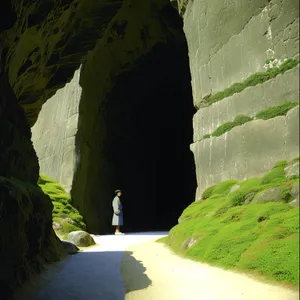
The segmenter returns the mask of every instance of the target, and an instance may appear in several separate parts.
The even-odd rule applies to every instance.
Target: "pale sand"
[[[127,251],[131,251],[133,255],[125,254],[121,266],[121,272],[124,280],[126,295],[126,300],[233,300],[294,300],[299,299],[299,293],[295,291],[289,290],[281,287],[259,282],[245,275],[232,272],[182,258],[174,254],[162,244],[154,242],[153,240],[139,244],[127,248]]]

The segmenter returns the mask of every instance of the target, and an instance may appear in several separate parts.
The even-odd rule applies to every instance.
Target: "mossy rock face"
[[[86,247],[91,246],[96,244],[94,240],[90,234],[84,231],[72,231],[74,232],[70,232],[67,237],[68,241],[69,241],[75,244],[76,246],[81,247]]]
[[[180,223],[173,227],[163,242],[170,246],[173,251],[192,259],[221,267],[244,271],[253,271],[270,279],[299,285],[299,276],[298,272],[299,258],[298,252],[299,246],[299,208],[299,193],[295,200],[293,197],[299,189],[298,179],[288,179],[285,175],[284,169],[289,164],[285,161],[279,161],[263,178],[250,178],[241,182],[225,181],[208,188],[203,194],[201,201],[195,201],[185,209],[179,219]]]
[[[265,190],[257,194],[250,203],[251,204],[263,203],[270,202],[280,202],[284,201],[282,194],[285,190],[285,188],[281,187],[277,187],[279,188],[273,188]]]
[[[285,168],[284,170],[286,173],[286,177],[290,179],[291,178],[295,178],[299,177],[299,162],[295,162],[295,163]]]
[[[42,270],[46,263],[52,262],[58,260],[64,252],[60,241],[56,236],[52,228],[52,215],[51,217],[52,204],[50,198],[41,191],[40,187],[14,179],[8,179],[0,176],[0,278],[0,291],[1,299],[5,299],[12,293],[15,288],[23,283],[28,278],[32,275]]]
[[[72,231],[82,230],[86,230],[86,226],[81,215],[77,209],[71,204],[71,199],[70,195],[66,193],[62,186],[57,182],[51,178],[41,173],[38,182],[39,185],[45,194],[46,194],[51,198],[53,205],[53,227],[56,232],[60,235],[64,235]]]

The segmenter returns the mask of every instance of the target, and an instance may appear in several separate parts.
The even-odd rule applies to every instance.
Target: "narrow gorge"
[[[52,198],[42,192],[39,175],[44,173],[62,186],[68,202],[83,220],[88,232],[96,234],[111,233],[112,198],[114,189],[123,189],[125,232],[166,231],[190,218],[189,210],[180,217],[185,209],[214,195],[227,197],[231,188],[243,181],[253,178],[262,178],[279,162],[280,172],[291,165],[299,169],[299,58],[299,3],[295,0],[234,0],[230,1],[206,0],[80,0],[26,1],[6,1],[0,13],[0,218],[0,299],[7,299],[13,291],[34,274],[41,271],[46,264],[59,260],[64,254],[63,248],[53,229],[52,213],[56,208]],[[230,180],[225,192],[212,192],[205,198],[209,188]],[[191,229],[180,227],[177,231],[183,232],[181,243],[192,242]],[[299,170],[283,180],[288,187],[299,180]],[[299,183],[297,192],[288,196],[286,202],[299,201]]]

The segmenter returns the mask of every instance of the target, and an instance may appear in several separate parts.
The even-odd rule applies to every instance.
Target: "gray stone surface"
[[[291,192],[290,193],[293,198],[297,198],[298,195],[299,197],[299,182],[295,182],[292,186]]]
[[[299,102],[299,66],[288,71],[282,75],[279,75],[273,79],[253,87],[249,87],[242,91],[213,104],[211,106],[198,110],[193,119],[194,135],[194,142],[200,141],[205,134],[210,134],[217,129],[217,127],[225,123],[226,122],[233,121],[237,115],[245,115],[253,117],[260,111],[272,106],[277,106],[283,104],[287,101],[292,102]]]
[[[214,0],[200,0],[196,1],[189,1],[184,16],[184,30],[188,41],[194,102],[197,107],[204,96],[220,91],[246,78],[255,72],[264,71],[263,66],[266,59],[270,57],[267,50],[272,48],[275,57],[280,58],[298,57],[299,53],[299,2],[295,0],[274,1],[262,0],[254,0],[250,2],[245,0],[224,1]]]
[[[75,72],[72,82],[65,85],[65,87],[57,91],[56,94],[43,105],[37,121],[32,128],[32,141],[38,157],[40,166],[40,172],[45,174],[51,177],[60,183],[69,194],[71,188],[76,161],[75,144],[75,137],[78,125],[78,112],[81,95],[81,88],[79,84],[80,69]]]
[[[289,202],[289,204],[293,207],[298,207],[299,205],[299,194],[298,197],[293,200],[294,201]]]
[[[299,105],[288,112],[286,116],[281,116],[267,120],[255,120],[240,126],[234,128],[230,131],[219,137],[214,137],[198,142],[192,144],[191,149],[194,153],[198,186],[195,199],[199,199],[201,194],[207,187],[228,179],[243,180],[250,177],[263,176],[277,161],[284,160],[288,161],[299,156]]]
[[[66,241],[62,240],[61,242],[65,250],[68,254],[75,254],[79,252],[77,251],[80,251],[78,247],[74,244],[68,241]]]
[[[281,196],[281,192],[285,189],[283,188],[277,187],[279,188],[271,188],[263,191],[257,194],[250,203],[250,204],[254,204],[270,202],[280,202],[284,201]]]
[[[299,176],[299,162],[297,162],[289,166],[284,169],[286,174],[286,177],[289,178],[290,178],[294,176]]]
[[[67,239],[68,241],[73,243],[74,244],[79,247],[87,247],[96,244],[92,236],[88,233],[84,231],[73,231],[68,234]]]

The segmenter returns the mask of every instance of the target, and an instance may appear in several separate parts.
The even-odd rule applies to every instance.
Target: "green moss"
[[[233,128],[237,126],[240,126],[252,120],[252,118],[245,115],[239,115],[231,122],[227,122],[218,127],[212,134],[212,136],[220,136],[224,134],[225,132],[229,131]]]
[[[298,105],[299,105],[299,103],[293,102],[285,102],[287,103],[278,106],[272,107],[266,108],[268,109],[263,110],[256,114],[256,118],[266,120],[279,116],[286,115],[288,111]]]
[[[203,139],[206,139],[211,137],[211,135],[209,134],[205,134],[203,137]]]
[[[286,115],[287,112],[299,104],[295,102],[287,102],[284,104],[279,106],[271,107],[268,108],[257,113],[255,117],[258,119],[262,119],[266,120],[277,116]],[[237,126],[240,126],[248,122],[253,120],[253,118],[245,115],[239,115],[231,122],[227,122],[219,126],[211,135],[207,134],[203,136],[203,139],[209,138],[211,136],[220,136]]]
[[[276,186],[279,184],[286,182],[285,172],[284,169],[286,166],[286,164],[278,165],[277,166],[278,162],[262,179],[261,185],[273,184],[271,185]]]
[[[210,197],[212,194],[215,187],[215,185],[212,186],[208,188],[202,193],[202,197],[200,198],[205,199],[206,199]]]
[[[250,86],[255,86],[259,84],[261,84],[271,79],[276,77],[277,75],[282,74],[288,70],[293,68],[297,66],[299,62],[293,59],[289,59],[283,63],[279,68],[275,68],[267,71],[265,72],[259,72],[252,75],[242,82],[240,83],[236,83],[224,90],[213,95],[209,95],[205,97],[204,96],[204,101],[210,105],[234,94],[242,91],[246,88]]]
[[[52,213],[54,221],[62,225],[61,228],[64,234],[74,230],[86,230],[86,226],[84,222],[83,218],[75,207],[73,207],[71,202],[71,198],[65,191],[61,185],[52,179],[41,173],[38,183],[41,188],[45,194],[49,195],[52,201],[53,205],[53,209]],[[63,221],[63,219],[70,219],[70,221]]]
[[[272,202],[261,204],[242,205],[246,197],[251,193],[255,194],[265,189],[275,186],[285,187],[281,195],[285,201],[290,201],[291,184],[296,181],[289,181],[283,177],[282,171],[286,165],[286,161],[280,161],[262,178],[252,178],[238,183],[234,180],[222,182],[207,189],[203,194],[207,197],[205,201],[197,201],[193,203],[184,210],[180,218],[183,221],[171,229],[167,238],[159,240],[168,245],[177,253],[197,261],[201,261],[225,268],[232,268],[243,271],[251,270],[268,278],[290,283],[297,285],[299,281],[298,271],[299,257],[298,247],[299,239],[299,210],[283,202]],[[237,190],[229,194],[230,188],[236,184],[240,185]],[[189,248],[187,242],[191,238],[197,242]]]

